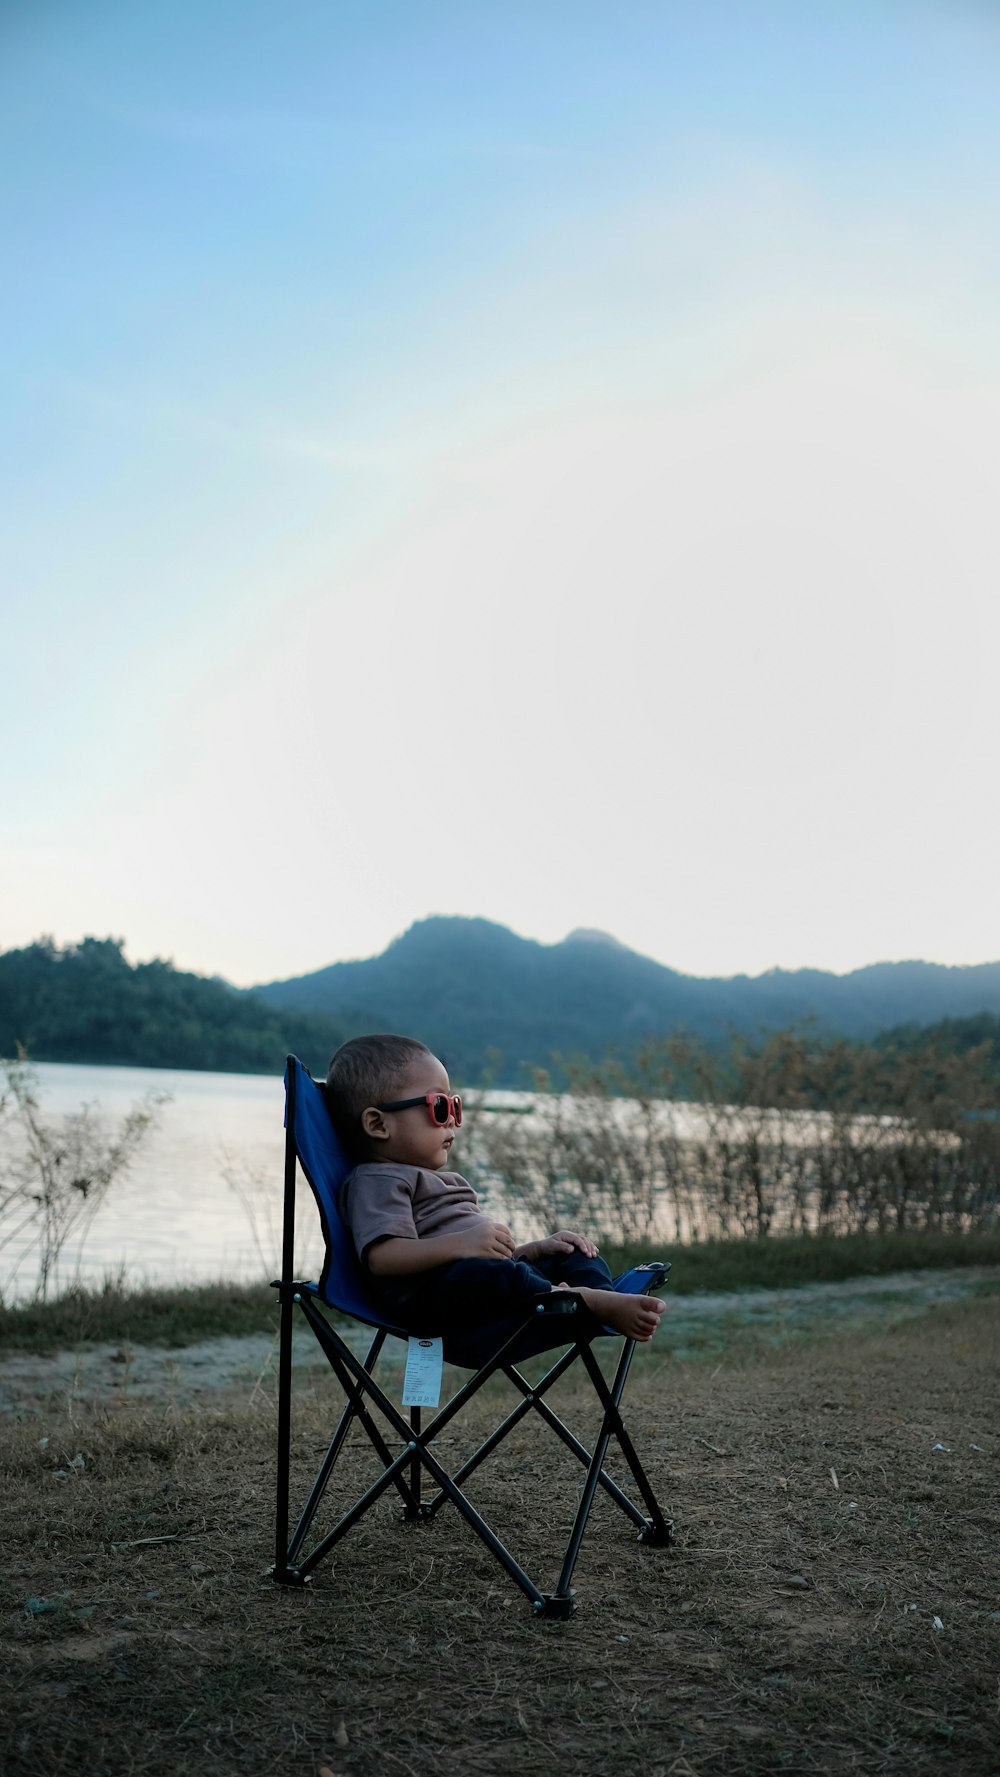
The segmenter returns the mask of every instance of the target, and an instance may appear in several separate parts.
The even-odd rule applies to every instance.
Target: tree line
[[[59,948],[50,937],[0,955],[0,1055],[26,1054],[33,1060],[233,1072],[279,1072],[289,1051],[298,1054],[314,1072],[324,1073],[331,1054],[348,1035],[344,1021],[326,1014],[275,1007],[222,981],[185,972],[162,960],[131,965],[124,955],[124,939],[86,937],[79,943]]]

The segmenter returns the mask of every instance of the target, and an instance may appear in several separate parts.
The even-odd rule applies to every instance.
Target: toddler
[[[421,1041],[393,1035],[373,1035],[350,1040],[335,1053],[327,1074],[327,1096],[335,1127],[355,1165],[341,1187],[339,1207],[376,1301],[385,1314],[413,1333],[446,1335],[497,1320],[527,1315],[536,1298],[554,1288],[574,1290],[592,1320],[638,1341],[651,1340],[666,1306],[659,1298],[615,1293],[608,1269],[591,1240],[575,1232],[563,1231],[517,1246],[508,1228],[481,1210],[472,1186],[458,1173],[445,1170],[462,1116],[460,1098],[452,1093],[445,1067]]]

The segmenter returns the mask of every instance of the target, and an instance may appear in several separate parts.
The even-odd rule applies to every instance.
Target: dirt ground
[[[665,1345],[636,1364],[627,1417],[677,1536],[669,1551],[642,1547],[609,1500],[598,1502],[577,1569],[578,1613],[566,1624],[533,1621],[526,1602],[453,1513],[407,1525],[387,1498],[346,1538],[305,1591],[276,1591],[267,1578],[273,1505],[273,1383],[266,1371],[223,1401],[100,1397],[69,1388],[21,1406],[2,1428],[5,1567],[0,1603],[1,1764],[6,1777],[298,1772],[352,1776],[642,1771],[644,1777],[770,1777],[771,1773],[994,1777],[1000,1763],[1000,1501],[1000,1300],[981,1294],[938,1303],[883,1326],[839,1321],[836,1338],[770,1348],[750,1331],[720,1357],[676,1364]],[[469,1484],[472,1498],[531,1571],[549,1583],[575,1502],[579,1471],[538,1423],[525,1424]],[[304,1375],[295,1438],[296,1492],[301,1495],[322,1451],[331,1408],[321,1377]],[[576,1386],[564,1389],[561,1409],[584,1437],[593,1415]],[[359,1487],[375,1472],[360,1440],[348,1454]]]

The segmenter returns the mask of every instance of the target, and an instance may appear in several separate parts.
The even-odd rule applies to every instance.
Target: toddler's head
[[[437,1170],[446,1164],[461,1111],[460,1100],[451,1097],[447,1072],[425,1044],[412,1038],[383,1034],[356,1038],[343,1045],[331,1060],[326,1080],[327,1100],[336,1130],[352,1159],[394,1161]]]

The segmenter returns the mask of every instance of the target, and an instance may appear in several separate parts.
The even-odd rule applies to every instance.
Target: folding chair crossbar
[[[479,1448],[453,1475],[455,1482],[460,1485],[504,1438],[531,1410],[535,1411],[585,1467],[589,1467],[593,1456],[569,1429],[543,1398],[544,1394],[565,1372],[581,1353],[581,1346],[573,1345],[563,1356],[537,1383],[531,1385],[512,1364],[503,1366],[503,1373],[522,1394],[522,1399]],[[650,1523],[602,1467],[598,1476],[598,1482],[641,1531],[648,1532]],[[640,1466],[632,1471],[651,1508],[654,1525],[661,1525],[666,1536],[666,1526]],[[442,1495],[427,1506],[428,1515],[433,1515],[445,1501]],[[626,1459],[633,1465],[619,1436]],[[620,1363],[627,1360],[624,1352]]]
[[[293,1563],[311,1524],[352,1424],[356,1418],[361,1423],[380,1458],[389,1470],[394,1461],[376,1423],[366,1409],[362,1392],[340,1361],[340,1354],[328,1341],[317,1325],[314,1329],[345,1395],[346,1405],[288,1547],[288,1560]],[[381,1330],[376,1333],[365,1359],[363,1368],[370,1374],[387,1335]],[[394,1472],[392,1477],[408,1512],[414,1506],[414,1498],[402,1475]]]
[[[590,1465],[591,1455],[541,1396],[541,1385],[536,1384],[532,1392],[534,1396],[531,1404],[545,1422],[584,1466]],[[601,1486],[638,1528],[644,1532],[648,1530],[649,1522],[617,1484],[610,1478],[602,1467],[598,1479]],[[516,1387],[525,1388],[529,1386],[516,1370],[512,1367],[505,1372]],[[650,1491],[646,1497],[655,1524],[661,1519],[660,1509]],[[624,1443],[619,1435],[619,1442],[628,1461]],[[575,1361],[576,1351],[569,1355]],[[638,1483],[639,1474],[633,1469]],[[643,1473],[641,1485],[646,1481]],[[542,1380],[547,1385],[549,1377]]]
[[[336,1209],[336,1186],[347,1170],[318,1086],[292,1056],[286,1077],[285,1209],[280,1308],[278,1463],[275,1582],[298,1586],[391,1487],[399,1494],[405,1518],[430,1520],[450,1502],[531,1603],[537,1615],[568,1616],[574,1609],[572,1577],[597,1489],[601,1488],[636,1528],[641,1542],[664,1545],[671,1541],[671,1523],[663,1515],[622,1419],[620,1405],[636,1345],[627,1337],[609,1385],[594,1354],[589,1331],[574,1337],[572,1322],[547,1328],[545,1322],[578,1312],[573,1292],[555,1292],[539,1300],[524,1323],[514,1328],[425,1426],[420,1408],[410,1408],[408,1420],[374,1376],[388,1334],[406,1338],[402,1330],[378,1318]],[[463,1485],[531,1411],[536,1413],[586,1471],[556,1588],[547,1594],[541,1591],[468,1498]],[[292,1535],[288,1537],[293,1325],[296,1309],[309,1325],[343,1394],[344,1406]],[[479,1447],[450,1474],[430,1446],[493,1375],[501,1373],[521,1397]],[[361,1429],[382,1466],[381,1472],[307,1553],[303,1552],[315,1518],[353,1426]],[[318,1202],[328,1250],[319,1284],[294,1281],[293,1229],[296,1170],[301,1163]],[[586,1371],[603,1417],[590,1451],[557,1415],[545,1396],[579,1358]],[[368,1323],[374,1335],[361,1360],[320,1309],[320,1302]],[[606,1471],[605,1460],[613,1437],[632,1476],[645,1513]],[[525,1355],[565,1344],[567,1348],[536,1383],[529,1382],[517,1366]],[[646,1266],[625,1284],[632,1289],[661,1285],[669,1266]],[[475,1360],[464,1345],[451,1360],[471,1369]],[[422,1498],[422,1479],[425,1473],[437,1489],[432,1498]],[[395,1433],[403,1446],[394,1456],[384,1432]]]
[[[605,1411],[605,1424],[608,1436],[613,1433],[650,1514],[650,1518],[643,1527],[643,1541],[670,1543],[670,1522],[664,1518],[637,1453],[620,1415],[620,1404],[635,1348],[634,1340],[625,1343],[615,1381],[610,1392],[590,1347],[582,1346],[580,1356]],[[598,1480],[602,1470],[598,1467],[596,1472]]]

